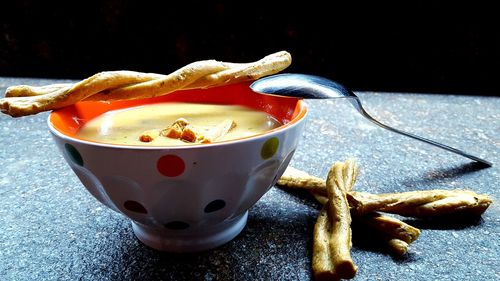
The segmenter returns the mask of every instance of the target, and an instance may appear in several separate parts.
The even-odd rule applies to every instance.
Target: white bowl
[[[301,100],[260,95],[251,91],[247,82],[233,85],[201,90],[179,91],[159,98],[106,103],[102,102],[83,102],[55,111],[49,116],[48,125],[57,145],[69,165],[90,193],[103,204],[131,219],[134,232],[143,243],[158,250],[178,252],[200,251],[219,246],[229,241],[239,234],[246,224],[248,210],[274,185],[290,161],[299,141],[307,112],[305,104]],[[235,140],[209,144],[156,147],[117,145],[90,141],[79,138],[76,134],[84,123],[106,111],[140,105],[168,101],[246,105],[264,111],[281,121],[284,125],[262,134]]]

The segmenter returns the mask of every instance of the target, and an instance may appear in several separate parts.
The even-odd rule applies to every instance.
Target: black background
[[[301,72],[322,75],[342,83],[355,90],[418,92],[482,95],[499,95],[499,88],[496,82],[498,76],[500,31],[498,10],[493,5],[470,1],[458,3],[439,1],[372,1],[368,2],[308,1],[279,2],[233,1],[107,1],[11,1],[1,4],[0,75],[83,79],[99,71],[124,69],[149,72],[168,73],[195,60],[210,59],[237,62],[253,61],[275,51],[286,50],[292,54],[293,62],[287,72]]]

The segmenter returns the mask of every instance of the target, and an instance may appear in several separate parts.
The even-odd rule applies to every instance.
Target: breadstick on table
[[[310,194],[313,195],[313,196],[316,200],[317,201],[322,205],[325,205],[327,203],[328,199],[327,197],[323,195],[313,191],[310,191]]]
[[[232,83],[256,79],[266,75],[277,73],[290,65],[291,57],[289,53],[283,51],[269,55],[258,61],[250,63],[242,64],[221,62],[213,60],[198,61],[187,65],[168,75],[164,75],[129,71],[118,71],[102,72],[77,83],[66,85],[51,85],[38,87],[22,86],[8,87],[4,98],[0,98],[0,110],[4,113],[16,117],[34,114],[67,106],[82,100],[105,101],[148,98],[164,95],[177,90],[212,87]]]
[[[406,254],[410,243],[414,242],[420,236],[420,230],[398,219],[377,213],[370,213],[363,216],[356,216],[356,220],[360,220],[363,224],[367,226],[377,233],[378,233],[381,238],[385,240],[392,253],[398,256],[402,256]],[[356,161],[349,159],[345,161],[342,172],[343,179],[346,192],[352,191],[354,185],[358,174],[358,167]],[[322,200],[320,195],[315,195],[317,199]]]
[[[369,227],[378,234],[381,238],[385,240],[387,244],[395,255],[401,256],[407,253],[409,244],[416,240],[420,234],[420,230],[409,225],[395,218],[375,213],[371,213],[364,216],[356,216],[355,219],[360,221],[365,225]],[[317,201],[324,205],[328,202],[328,197],[325,195],[326,187],[325,181],[320,178],[312,176],[307,173],[289,166],[278,182],[279,185],[294,188],[302,188],[307,190],[315,197]],[[337,170],[337,177],[342,178],[344,187],[347,192],[352,191],[355,182],[358,174],[358,167],[355,160],[347,159],[342,168]],[[320,223],[320,218],[317,222]],[[342,173],[339,173],[340,169]]]
[[[314,229],[313,246],[313,257],[312,261],[313,273],[316,280],[327,280],[350,279],[354,277],[357,271],[357,268],[351,258],[350,251],[352,246],[351,237],[351,230],[350,226],[351,222],[349,207],[346,196],[345,185],[343,181],[343,163],[335,163],[331,168],[328,174],[326,185],[328,197],[328,201],[324,206],[321,212]]]
[[[277,185],[287,187],[293,189],[300,189],[310,191],[315,191],[314,195],[315,194],[320,194],[326,198],[326,183],[324,179],[317,177],[311,175],[306,172],[297,169],[290,166],[288,166],[282,175],[277,182]]]
[[[478,194],[470,190],[426,190],[422,191],[414,191],[398,193],[380,194],[373,194],[353,191],[348,195],[353,198],[350,200],[351,206],[356,214],[365,214],[377,211],[392,213],[410,217],[434,217],[455,214],[459,213],[464,214],[480,215],[487,209],[492,202],[491,198],[486,195]]]
[[[373,194],[364,192],[348,191],[347,196],[352,212],[360,215],[380,211],[413,217],[433,217],[457,213],[479,215],[483,213],[488,208],[492,201],[488,195],[478,194],[470,190],[422,190],[399,193]],[[309,191],[322,205],[326,200],[326,185],[324,180],[294,168],[289,167],[290,172],[285,171],[283,177],[278,180],[277,185],[294,189],[301,189]]]
[[[420,236],[420,230],[398,219],[377,213],[370,213],[363,216],[357,216],[353,217],[354,220],[359,221],[370,228],[381,236],[382,239],[386,240],[387,244],[395,255],[401,256],[407,253],[409,244],[415,241]],[[322,195],[311,192],[317,201],[324,205],[328,200],[328,198]]]
[[[290,166],[289,165],[277,182],[277,185],[287,187],[293,189],[298,189],[310,191],[314,195],[323,196],[326,198],[327,194],[326,189],[326,182],[324,179],[308,174],[308,173]],[[342,173],[342,184],[345,185],[347,193],[351,190],[355,183],[357,176],[359,170],[355,159],[347,159],[343,165],[342,171],[337,171]]]
[[[325,205],[320,212],[314,227],[313,240],[313,246],[312,267],[315,280],[330,280],[335,278],[340,279],[338,276],[334,276],[335,272],[335,265],[332,261],[331,251],[329,242],[332,238],[331,239],[332,229],[331,224],[328,217],[326,205]]]
[[[343,164],[342,174],[344,186],[344,191],[348,192],[352,191],[353,188],[357,178],[359,171],[359,169],[357,163],[355,159],[347,159]]]
[[[407,253],[409,245],[408,243],[402,240],[396,238],[392,238],[394,239],[391,239],[387,242],[390,248],[395,255],[399,256],[403,256]]]
[[[386,240],[388,245],[394,254],[401,256],[407,253],[409,244],[415,241],[420,236],[420,230],[398,219],[377,213],[370,213],[364,216],[356,216],[356,218],[362,221],[366,225],[375,231],[385,240]],[[347,192],[351,192],[352,190],[358,174],[358,168],[357,163],[353,160],[349,159],[345,162],[343,172],[344,186]]]
[[[385,234],[385,237],[389,238],[389,241],[394,239],[404,241],[406,244],[406,248],[411,243],[417,240],[420,235],[421,231],[417,228],[410,225],[398,219],[385,215],[374,213],[369,215],[370,217],[365,222],[380,233]]]
[[[398,219],[377,213],[371,213],[363,216],[356,216],[355,220],[360,221],[374,231],[379,234],[380,237],[386,241],[394,254],[401,256],[407,253],[409,244],[415,241],[420,235],[420,230]]]

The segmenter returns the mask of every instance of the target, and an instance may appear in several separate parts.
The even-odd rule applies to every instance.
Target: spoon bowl
[[[493,163],[475,156],[458,149],[418,136],[414,134],[402,131],[384,124],[377,120],[367,113],[363,107],[360,99],[353,92],[342,85],[329,79],[322,77],[313,75],[288,73],[270,76],[257,80],[250,85],[250,88],[257,93],[272,95],[293,97],[307,99],[326,99],[347,98],[349,101],[359,113],[373,123],[383,128],[391,131],[426,143],[465,157],[480,163],[487,167],[491,167]]]

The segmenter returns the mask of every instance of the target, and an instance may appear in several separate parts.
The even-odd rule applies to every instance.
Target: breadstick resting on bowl
[[[281,51],[269,55],[257,61],[248,63],[233,63],[214,60],[204,60],[191,63],[167,75],[129,71],[111,71],[98,73],[88,78],[73,84],[57,84],[38,87],[23,85],[8,87],[5,93],[5,97],[0,99],[0,111],[13,117],[18,117],[36,114],[40,112],[53,110],[74,104],[80,101],[106,101],[127,100],[158,97],[180,90],[215,87],[239,82],[255,80],[262,77],[280,72],[291,64],[291,55],[285,51]]]

